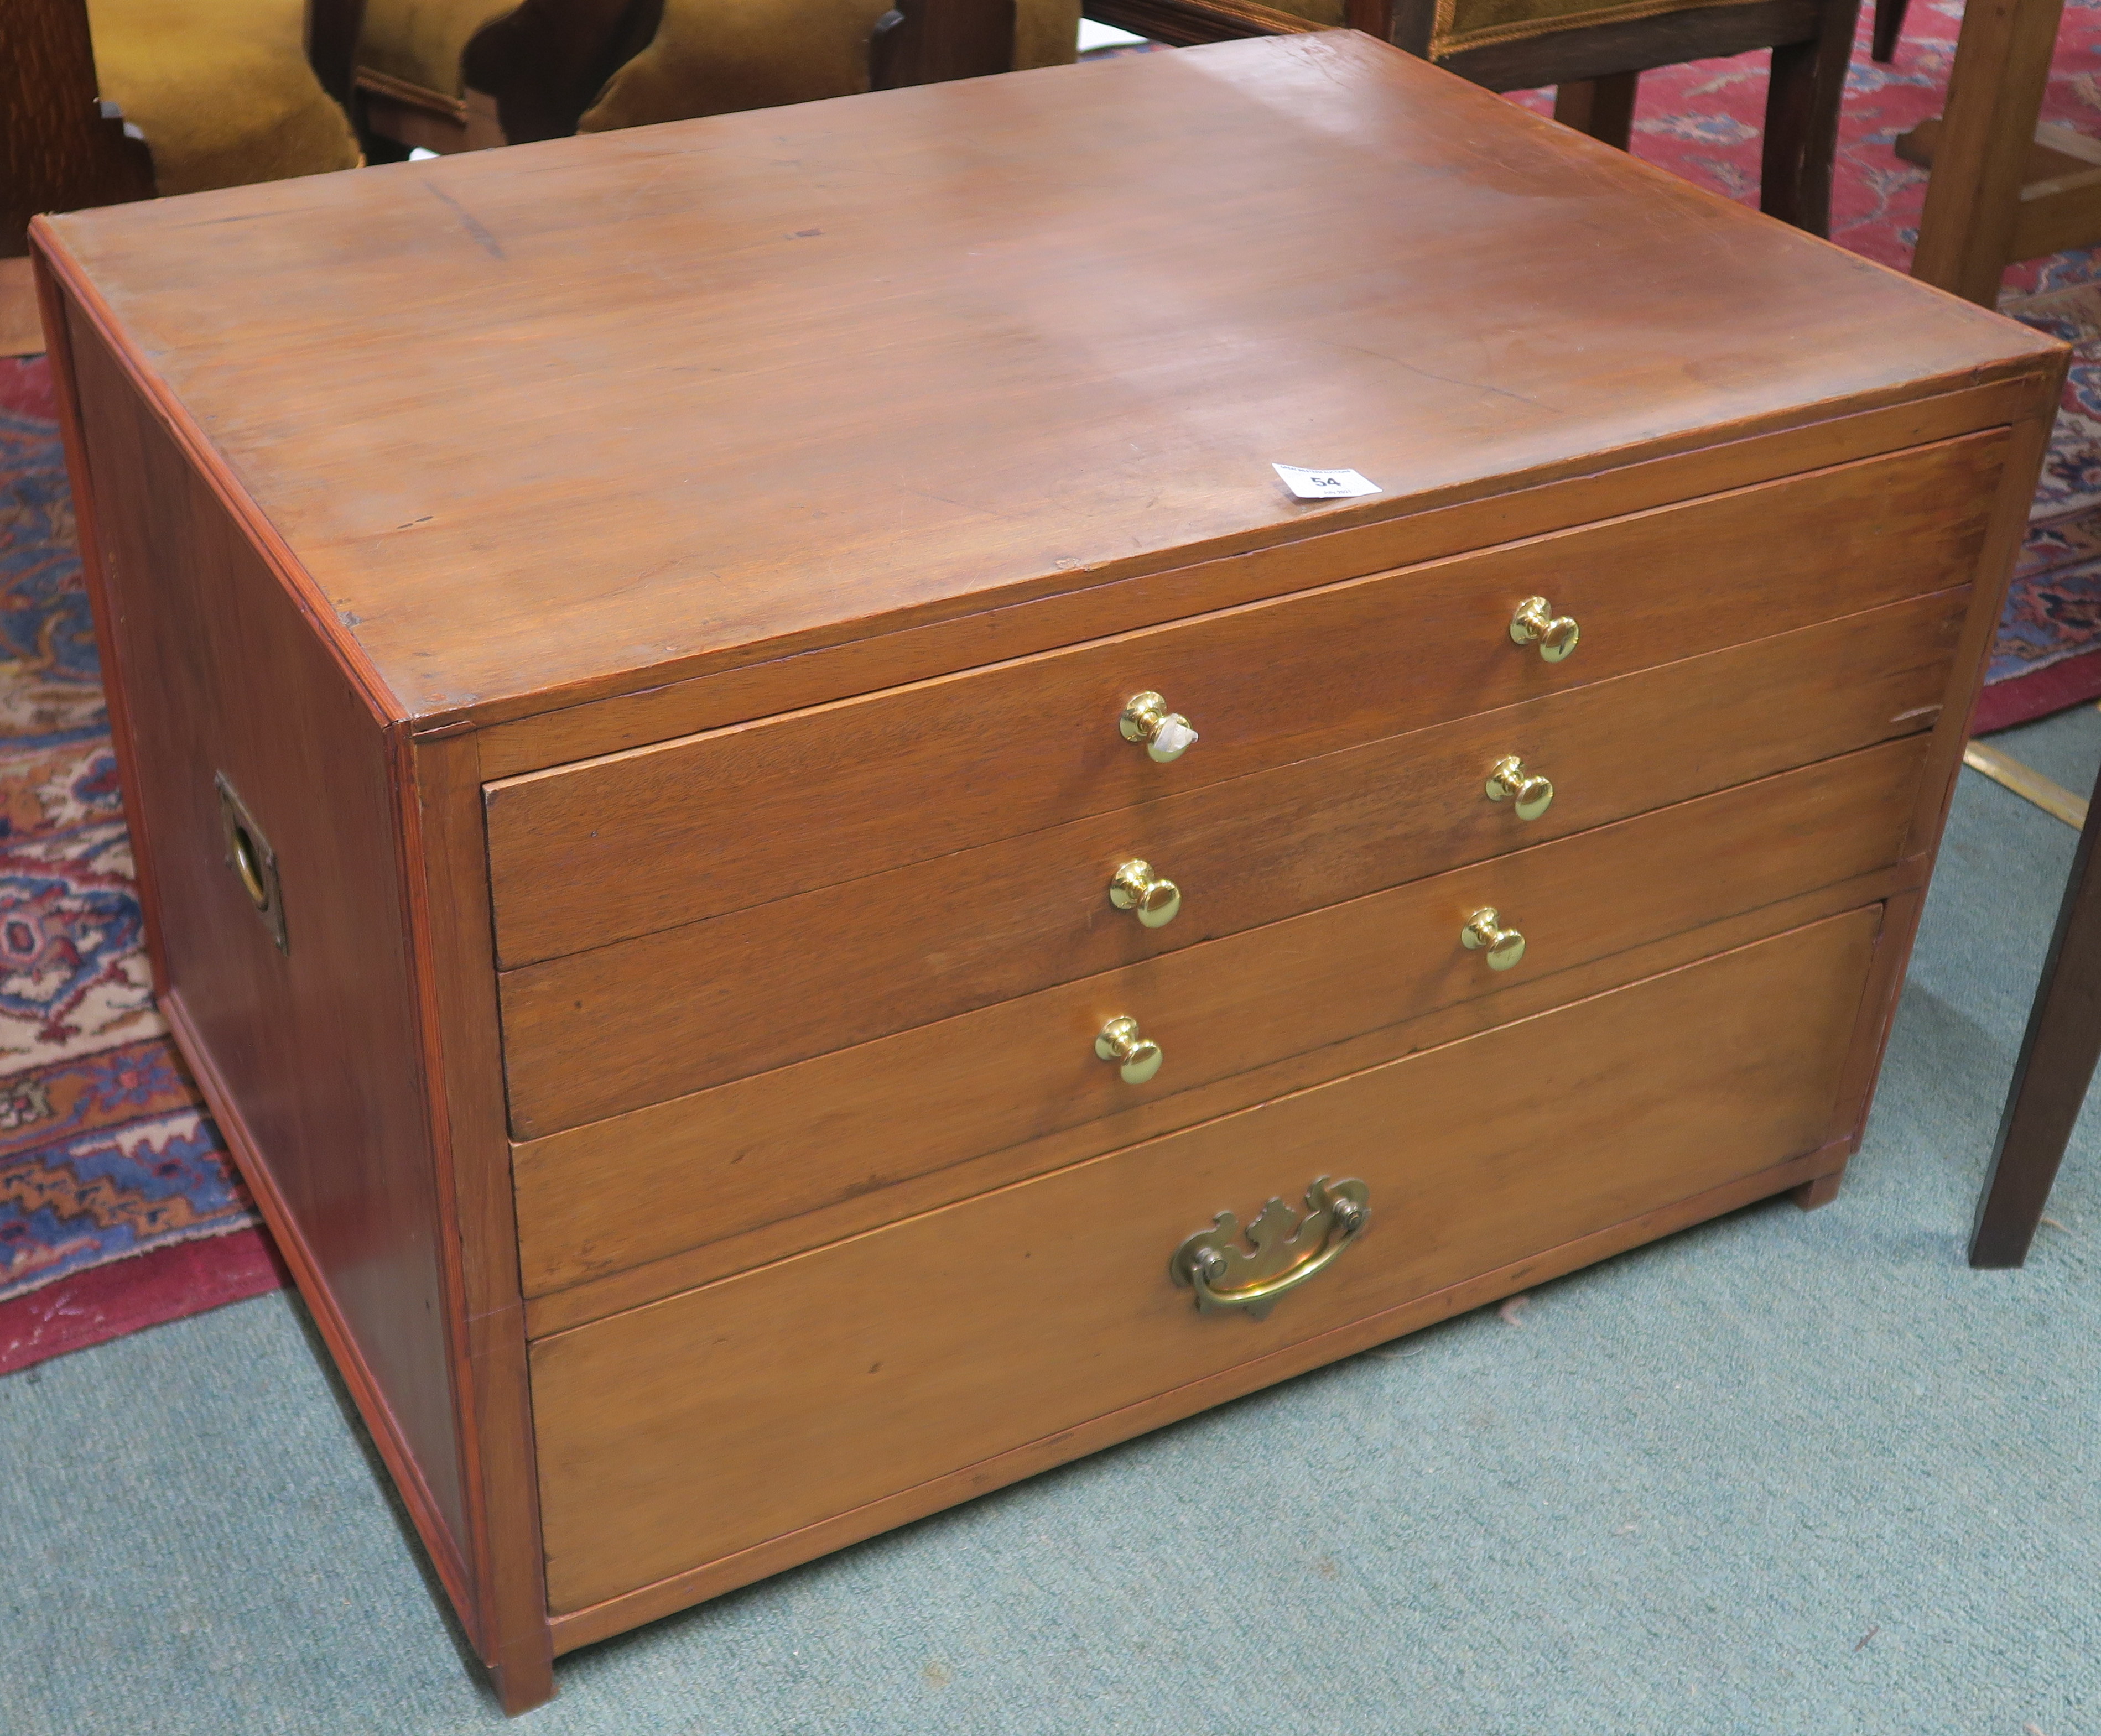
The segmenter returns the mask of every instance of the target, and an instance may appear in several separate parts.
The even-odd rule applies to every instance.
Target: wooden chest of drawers
[[[1357,36],[1338,33],[1188,51],[202,196],[40,222],[39,263],[162,1001],[472,1637],[514,1710],[551,1693],[553,1655],[1002,1483],[1767,1195],[1828,1199],[1857,1140],[2063,367],[2055,345],[1655,173]],[[1297,501],[1271,463],[1351,465],[1382,493]]]

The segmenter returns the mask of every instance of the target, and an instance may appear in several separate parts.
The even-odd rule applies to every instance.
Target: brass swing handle
[[[1187,1238],[1170,1261],[1170,1276],[1194,1292],[1199,1312],[1238,1311],[1254,1319],[1263,1319],[1277,1299],[1324,1270],[1362,1233],[1369,1221],[1369,1190],[1356,1178],[1331,1182],[1324,1176],[1308,1186],[1305,1196],[1306,1214],[1302,1220],[1281,1198],[1272,1197],[1244,1235],[1234,1213],[1219,1213],[1212,1228]]]

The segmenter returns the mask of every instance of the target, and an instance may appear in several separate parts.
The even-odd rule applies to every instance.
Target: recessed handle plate
[[[215,773],[225,863],[281,952],[290,952],[277,855],[224,772]]]

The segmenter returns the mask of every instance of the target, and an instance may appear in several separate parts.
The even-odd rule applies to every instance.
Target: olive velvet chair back
[[[336,15],[346,0],[3,0],[0,15],[0,258],[24,254],[28,219],[39,211],[78,208],[354,167],[360,151],[343,109],[330,94],[307,43],[343,45],[346,21]],[[340,55],[334,77],[347,82],[347,54]],[[355,0],[348,0],[348,27],[355,29]]]
[[[586,131],[605,130],[851,94],[870,88],[871,50],[891,0],[367,0],[353,82],[369,140],[449,152]],[[1014,67],[1059,64],[1074,59],[1081,0],[1011,0]],[[908,0],[907,19],[927,8]],[[999,0],[960,0],[966,9]]]

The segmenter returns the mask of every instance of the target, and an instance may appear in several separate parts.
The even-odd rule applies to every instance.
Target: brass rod
[[[2045,811],[2075,829],[2082,829],[2086,821],[2088,803],[2042,774],[1993,748],[1974,740],[1966,745],[1963,757],[1965,764]]]

